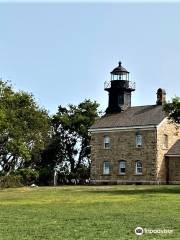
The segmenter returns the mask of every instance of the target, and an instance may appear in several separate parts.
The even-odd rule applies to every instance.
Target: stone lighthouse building
[[[132,183],[139,184],[176,183],[180,183],[180,131],[179,127],[168,120],[163,110],[163,104],[166,98],[166,93],[164,89],[159,88],[157,92],[157,100],[155,105],[131,106],[131,102],[132,92],[135,91],[135,84],[129,80],[129,73],[120,63],[111,73],[111,80],[105,83],[104,88],[108,93],[109,100],[105,115],[100,118],[90,129],[91,137],[91,180],[96,183]]]

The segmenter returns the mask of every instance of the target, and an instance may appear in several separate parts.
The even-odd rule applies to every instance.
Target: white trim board
[[[156,129],[157,127],[157,125],[147,125],[145,126],[137,126],[125,127],[121,127],[105,128],[89,129],[88,131],[92,133],[107,132],[122,131],[131,131],[135,129],[141,129],[145,130]]]

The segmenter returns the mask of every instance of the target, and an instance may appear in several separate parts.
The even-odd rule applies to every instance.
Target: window
[[[126,172],[126,161],[122,160],[119,162],[119,174],[125,174]]]
[[[103,174],[110,174],[110,163],[107,161],[106,160],[103,164]]]
[[[164,134],[163,143],[163,148],[168,148],[168,135]]]
[[[110,147],[110,137],[109,136],[105,136],[104,139],[104,147],[105,149],[109,149]]]
[[[142,165],[141,161],[136,161],[135,168],[135,173],[138,174],[142,174]]]
[[[126,105],[131,106],[131,95],[128,93],[127,92],[124,96],[124,100],[125,104],[128,104]]]
[[[124,95],[122,94],[120,95],[118,95],[118,105],[120,106],[124,104]]]
[[[136,136],[136,147],[142,147],[142,135],[138,134]]]

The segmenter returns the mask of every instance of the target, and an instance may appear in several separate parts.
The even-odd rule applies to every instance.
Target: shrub
[[[34,183],[37,183],[39,177],[39,173],[37,171],[30,168],[23,168],[25,169],[20,169],[16,170],[15,175],[20,176],[22,179],[23,184],[26,185],[30,185]]]
[[[19,187],[23,186],[22,182],[22,178],[21,176],[9,175],[7,176],[1,176],[0,179],[0,188],[6,188],[15,187]]]
[[[45,168],[41,168],[39,171],[39,184],[41,185],[45,185],[45,186],[49,185],[53,185],[53,178],[54,170],[50,167],[43,167]]]

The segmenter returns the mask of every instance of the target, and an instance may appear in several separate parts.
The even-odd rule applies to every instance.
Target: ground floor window
[[[110,174],[110,165],[109,161],[104,161],[103,166],[103,174]]]
[[[126,161],[122,160],[119,162],[119,174],[125,174],[126,172]]]
[[[135,166],[135,170],[136,174],[142,174],[142,165],[141,161],[136,161]]]

